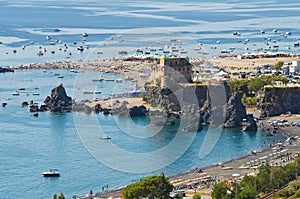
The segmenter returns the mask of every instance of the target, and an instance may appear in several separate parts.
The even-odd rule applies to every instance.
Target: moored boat
[[[51,169],[48,171],[42,172],[42,175],[45,177],[59,177],[60,175],[57,169]]]
[[[103,136],[102,139],[105,140],[110,140],[112,138],[108,136]]]

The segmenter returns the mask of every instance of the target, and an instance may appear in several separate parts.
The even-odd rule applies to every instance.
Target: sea
[[[268,138],[260,130],[256,133],[245,133],[238,129],[229,129],[221,130],[215,127],[205,126],[203,131],[181,133],[175,126],[169,126],[158,129],[152,126],[149,118],[131,118],[91,113],[75,113],[55,114],[48,112],[39,113],[38,117],[34,117],[27,107],[22,107],[21,103],[25,101],[41,104],[55,86],[63,84],[69,96],[74,97],[78,91],[78,81],[86,77],[102,76],[106,78],[119,79],[124,77],[116,74],[100,74],[94,71],[82,71],[75,73],[68,70],[36,70],[17,70],[13,73],[0,73],[0,103],[7,103],[7,107],[0,107],[0,198],[52,198],[54,193],[63,192],[67,198],[84,195],[92,190],[94,192],[109,191],[137,181],[149,175],[163,173],[170,176],[185,172],[199,167],[203,167],[237,158],[254,150],[263,150],[272,142],[285,139],[281,136]],[[120,57],[120,51],[135,54],[137,48],[148,50],[152,48],[183,49],[198,59],[219,55],[222,50],[235,49],[230,53],[261,53],[267,49],[271,52],[286,52],[299,53],[299,48],[293,45],[300,39],[299,20],[300,3],[294,0],[280,1],[195,1],[164,0],[134,1],[120,0],[116,1],[74,0],[63,1],[51,0],[38,1],[0,0],[0,66],[5,67],[25,65],[33,63],[68,61],[95,61]],[[135,86],[133,82],[127,81],[120,83],[109,81],[98,82],[94,86],[89,78],[85,82],[102,93],[84,97],[89,99],[96,98],[106,98],[134,90]],[[57,178],[44,178],[41,173],[50,169],[58,169],[61,175]],[[199,153],[204,147],[209,149],[205,155]],[[110,136],[111,140],[101,140],[103,135]],[[78,51],[77,46],[83,46],[84,51]],[[39,50],[44,54],[38,56]],[[240,35],[233,35],[237,31]]]

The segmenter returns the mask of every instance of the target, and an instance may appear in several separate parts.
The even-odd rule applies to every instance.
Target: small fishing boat
[[[83,32],[82,37],[87,37],[88,35],[88,33],[84,33]]]
[[[105,79],[102,78],[98,79],[93,79],[92,82],[100,82],[104,80]]]
[[[17,90],[16,92],[11,95],[15,96],[19,96],[20,94]]]
[[[102,139],[105,140],[110,140],[112,138],[108,136],[103,136]]]
[[[83,46],[78,46],[77,49],[78,51],[82,52],[84,50]]]
[[[101,91],[83,91],[83,94],[101,94]]]

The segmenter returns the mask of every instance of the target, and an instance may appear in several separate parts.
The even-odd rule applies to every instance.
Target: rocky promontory
[[[256,123],[253,123],[251,119],[247,120],[248,116],[247,117],[246,109],[241,100],[243,95],[241,92],[230,93],[229,87],[225,84],[216,84],[212,86],[204,85],[197,85],[185,86],[180,89],[182,89],[181,96],[176,94],[167,88],[160,88],[159,86],[151,85],[146,86],[145,101],[153,106],[158,106],[168,113],[177,114],[181,117],[190,116],[195,118],[191,123],[186,126],[185,131],[194,130],[202,130],[202,123],[209,123],[227,128],[231,128],[242,127],[247,125],[251,126],[251,130],[255,130],[257,128]],[[191,97],[191,96],[195,96],[196,100]]]

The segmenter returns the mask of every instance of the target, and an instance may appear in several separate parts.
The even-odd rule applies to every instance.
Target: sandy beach
[[[242,71],[247,72],[254,71],[256,67],[269,64],[273,64],[280,60],[285,62],[283,63],[287,64],[293,61],[299,60],[299,58],[297,57],[286,57],[266,58],[246,59],[239,59],[236,57],[227,57],[223,58],[211,58],[207,60],[212,63],[216,67],[224,69],[229,72],[238,72]]]

